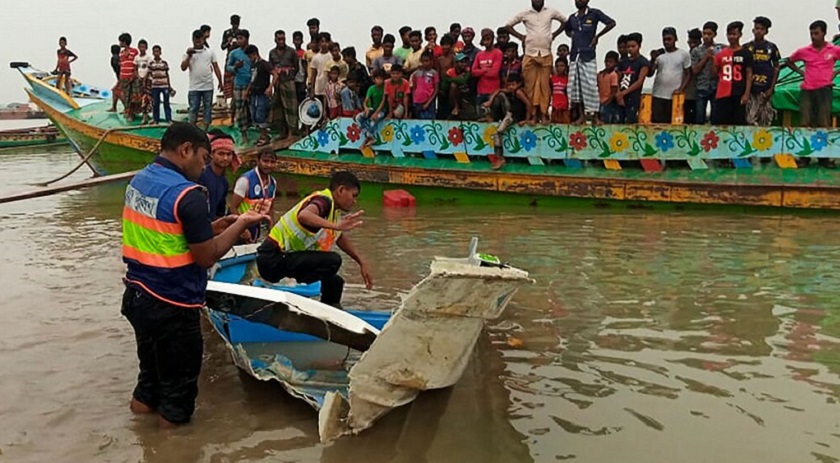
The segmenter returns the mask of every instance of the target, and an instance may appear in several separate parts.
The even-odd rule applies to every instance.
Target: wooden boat
[[[413,401],[421,391],[451,387],[461,377],[486,320],[498,317],[521,285],[530,282],[527,272],[499,264],[483,265],[487,260],[476,254],[477,239],[473,238],[467,259],[434,258],[430,275],[417,284],[393,313],[339,310],[294,293],[312,291],[310,286],[257,287],[254,271],[255,248],[236,248],[213,270],[208,289],[206,315],[227,345],[237,366],[257,379],[278,381],[290,393],[319,410],[319,432],[323,441],[332,440],[342,435],[361,432],[389,411]]]
[[[66,142],[66,138],[53,126],[49,125],[43,127],[6,130],[0,131],[0,149],[62,144]]]
[[[813,165],[798,169],[794,158],[840,158],[840,130],[787,127],[737,127],[653,124],[592,126],[560,125],[509,128],[503,136],[505,167],[495,172],[486,159],[493,153],[493,137],[498,125],[477,122],[400,120],[387,122],[379,131],[372,149],[361,152],[362,135],[358,124],[350,118],[335,119],[294,144],[273,145],[278,155],[280,189],[288,193],[308,193],[338,168],[353,171],[363,182],[366,196],[380,194],[384,189],[403,188],[415,196],[419,204],[441,202],[540,205],[610,205],[622,200],[628,206],[736,205],[779,208],[840,209],[840,171]],[[30,67],[17,67],[28,81],[30,98],[65,133],[76,150],[86,154],[100,139],[104,139],[90,162],[103,174],[136,170],[149,162],[157,151],[164,127],[140,126],[137,122],[127,123],[119,115],[106,112],[110,104],[87,94],[71,98],[49,84],[49,78],[38,79]],[[238,140],[237,131],[221,126]],[[641,118],[649,121],[647,104]]]

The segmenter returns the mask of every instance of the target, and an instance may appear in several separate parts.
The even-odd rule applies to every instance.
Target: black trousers
[[[164,302],[138,289],[127,287],[124,293],[121,312],[129,321],[135,332],[140,371],[133,397],[140,402],[157,410],[159,414],[169,422],[180,424],[189,422],[195,408],[203,351],[203,342],[200,326],[200,314],[198,309],[179,307]]]
[[[732,96],[726,98],[716,99],[713,104],[711,124],[715,125],[746,125],[746,106],[741,104],[741,96]]]
[[[684,124],[695,124],[697,121],[696,113],[697,113],[697,100],[690,100],[686,99],[684,105]]]
[[[656,98],[652,98],[652,108],[651,123],[661,123],[668,124],[672,122],[672,100],[668,99]]]
[[[820,89],[810,90],[802,90],[800,94],[800,125],[804,127],[823,128],[831,127],[832,90],[833,92],[833,86],[828,86]]]
[[[317,281],[321,281],[321,302],[340,308],[340,304],[344,285],[344,280],[338,273],[342,264],[342,257],[337,252],[309,251],[283,252],[270,240],[266,240],[258,249],[257,267],[261,277],[266,281],[275,282],[287,277],[292,278],[301,283],[313,283]]]

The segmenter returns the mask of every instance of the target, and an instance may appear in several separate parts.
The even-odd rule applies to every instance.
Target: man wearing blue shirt
[[[226,71],[234,74],[233,105],[237,125],[242,135],[242,142],[247,145],[247,131],[250,124],[250,114],[248,106],[248,99],[245,94],[251,80],[251,62],[244,50],[249,46],[249,39],[250,35],[248,31],[244,29],[239,29],[236,33],[237,49],[231,51],[226,66]]]
[[[568,84],[570,101],[573,107],[577,107],[578,119],[573,123],[580,124],[586,123],[586,116],[594,117],[599,111],[599,98],[597,82],[596,47],[600,38],[616,26],[616,22],[600,10],[588,8],[589,0],[575,0],[577,12],[571,15],[565,27],[566,34],[573,39],[570,54],[569,79]],[[605,26],[600,32],[597,31],[599,23]]]

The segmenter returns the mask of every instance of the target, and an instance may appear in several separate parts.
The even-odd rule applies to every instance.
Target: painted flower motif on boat
[[[828,138],[826,132],[822,131],[818,131],[811,136],[811,146],[814,151],[820,151],[827,147],[828,143]]]
[[[622,151],[626,150],[629,144],[629,139],[626,133],[620,132],[614,132],[609,141],[611,151],[615,153],[624,152]]]
[[[537,138],[533,131],[527,130],[520,135],[520,142],[523,149],[527,152],[529,152],[535,148],[537,143]]]
[[[674,141],[674,137],[669,133],[663,131],[656,135],[655,140],[657,148],[664,153],[665,153],[674,148],[675,144]]]
[[[352,142],[356,142],[360,140],[361,132],[361,128],[355,123],[348,126],[347,131],[347,139]]]
[[[321,146],[325,146],[330,143],[329,142],[330,138],[328,133],[327,132],[323,130],[319,130],[317,134],[317,140],[319,145]]]
[[[713,149],[717,149],[720,139],[713,131],[709,131],[708,133],[704,135],[703,139],[701,141],[701,146],[705,152],[709,152]]]
[[[773,138],[771,134],[765,129],[761,129],[753,134],[753,147],[758,151],[765,151],[771,148],[773,144]]]
[[[491,124],[486,127],[483,133],[483,141],[487,144],[493,146],[495,143],[494,137],[497,132],[497,126]]]
[[[391,125],[387,125],[382,129],[381,134],[382,141],[388,143],[393,141],[395,133],[393,128]]]
[[[576,151],[581,151],[587,147],[587,138],[582,132],[578,131],[570,135],[569,141],[569,145]]]
[[[411,128],[410,133],[410,137],[413,143],[417,145],[421,144],[425,142],[425,133],[422,127],[418,125],[416,125]]]
[[[448,139],[450,143],[454,146],[458,146],[463,142],[464,138],[462,130],[458,127],[452,127],[448,133]]]

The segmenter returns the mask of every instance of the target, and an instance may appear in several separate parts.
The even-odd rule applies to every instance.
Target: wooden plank
[[[658,160],[654,159],[639,159],[640,163],[644,171],[648,173],[655,173],[663,171],[663,166]]]
[[[685,93],[678,93],[673,95],[672,100],[672,120],[671,125],[684,125],[684,113]]]
[[[540,157],[534,156],[528,156],[527,159],[530,165],[543,166],[544,166],[544,162],[543,161]]]
[[[425,150],[421,153],[425,159],[433,160],[437,159],[436,153],[434,151],[430,150]]]
[[[131,179],[138,171],[123,173],[94,178],[68,184],[52,186],[26,192],[0,197],[0,204],[42,197],[73,190],[87,188],[99,185]]]
[[[700,158],[690,158],[687,160],[689,167],[693,170],[707,170],[708,166],[704,160]]]
[[[584,166],[583,165],[581,161],[577,159],[564,159],[563,162],[565,166],[566,167],[572,169],[580,169]]]
[[[782,169],[795,169],[799,168],[793,155],[781,153],[774,155],[774,159],[778,167]]]
[[[621,166],[619,162],[620,161],[608,159],[608,160],[603,160],[605,168],[609,170],[621,170]]]
[[[466,152],[455,152],[454,155],[455,158],[458,163],[463,163],[468,164],[470,163],[470,159]]]
[[[641,125],[650,125],[652,120],[652,104],[653,98],[651,94],[643,94],[641,97],[641,103],[639,111],[638,123]]]
[[[367,158],[374,158],[375,154],[372,148],[368,146],[368,147],[363,148],[361,151],[364,157]]]
[[[737,158],[730,159],[736,169],[752,169],[752,162],[749,160],[751,159]]]

